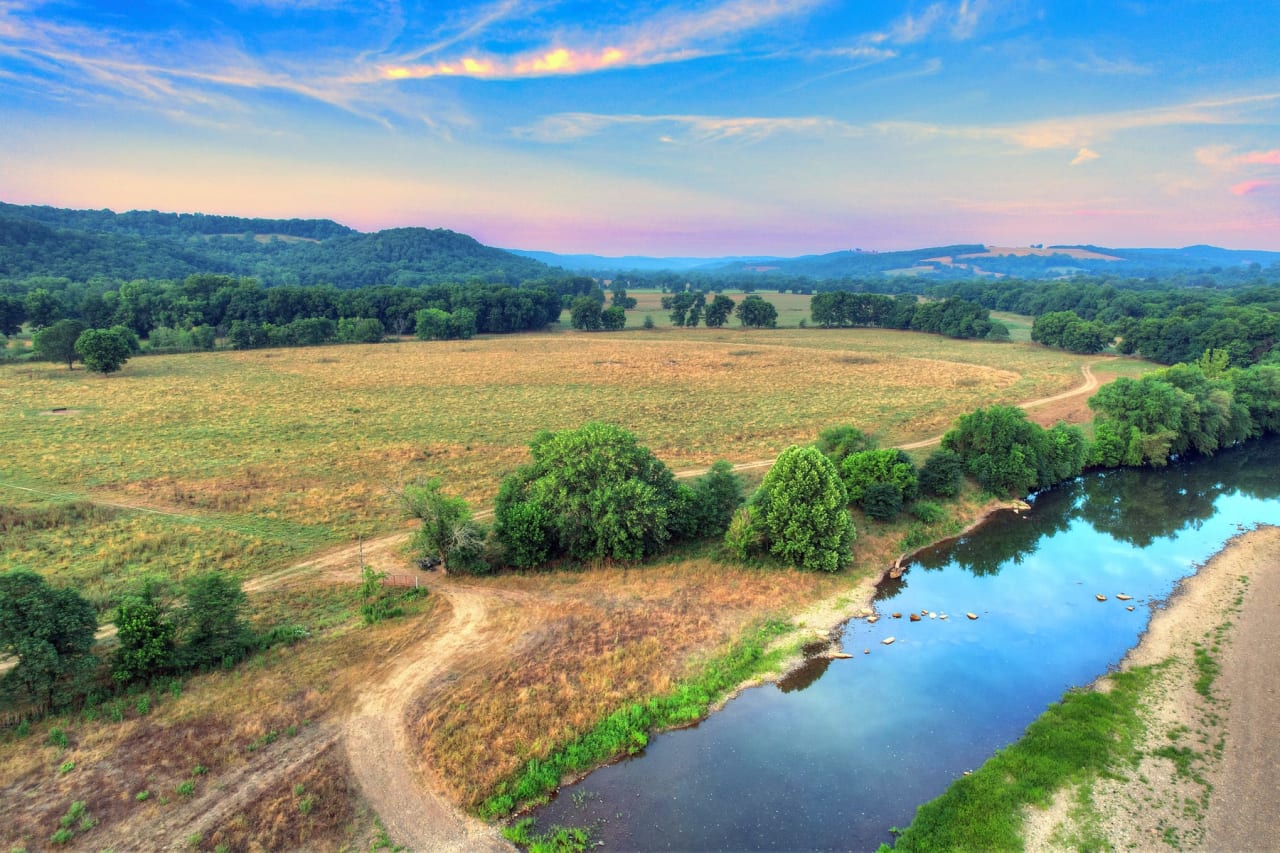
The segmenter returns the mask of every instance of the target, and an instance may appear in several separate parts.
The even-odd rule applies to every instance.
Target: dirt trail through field
[[[370,673],[369,685],[357,700],[344,726],[342,735],[348,759],[356,780],[393,841],[415,851],[498,851],[511,849],[494,828],[465,815],[432,789],[413,759],[420,752],[409,739],[407,715],[413,703],[434,680],[446,678],[456,662],[478,655],[494,638],[485,636],[494,603],[486,593],[449,584],[438,584],[431,588],[453,611],[449,622],[419,643],[389,659],[380,671]]]

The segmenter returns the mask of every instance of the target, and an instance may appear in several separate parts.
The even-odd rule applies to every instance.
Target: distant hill
[[[512,253],[571,271],[590,272],[647,271],[681,271],[716,268],[732,263],[753,264],[768,264],[780,259],[771,256],[747,257],[723,257],[715,258],[699,257],[603,256],[591,254],[577,254],[565,255],[541,251],[511,249]]]
[[[82,281],[101,276],[113,279],[181,279],[193,273],[208,272],[257,277],[263,284],[330,284],[343,288],[380,284],[462,283],[475,280],[514,284],[554,274],[554,270],[540,262],[481,244],[471,237],[444,229],[402,228],[364,234],[330,220],[281,220],[140,211],[74,210],[0,203],[0,279],[53,276]]]

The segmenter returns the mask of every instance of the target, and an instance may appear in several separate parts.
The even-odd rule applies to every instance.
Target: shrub
[[[964,464],[962,459],[956,452],[946,449],[939,449],[929,456],[919,473],[919,488],[924,494],[949,498],[959,496],[964,474]]]
[[[926,524],[933,524],[943,520],[947,514],[944,508],[935,502],[927,501],[916,501],[911,508],[911,514],[920,521]]]
[[[864,512],[870,517],[877,520],[889,520],[898,514],[901,510],[903,503],[901,492],[892,483],[878,482],[867,486],[862,495],[861,505]]]

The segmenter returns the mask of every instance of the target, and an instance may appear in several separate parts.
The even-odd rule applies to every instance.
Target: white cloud
[[[1070,162],[1071,167],[1083,164],[1099,158],[1100,155],[1087,147],[1081,147],[1075,157]]]

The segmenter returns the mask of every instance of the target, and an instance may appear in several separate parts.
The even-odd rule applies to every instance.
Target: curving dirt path
[[[468,852],[511,850],[495,828],[463,814],[431,788],[410,758],[419,754],[409,738],[406,714],[433,681],[447,677],[453,664],[464,657],[476,655],[486,645],[485,630],[492,608],[488,595],[464,587],[432,584],[432,593],[441,596],[453,612],[448,623],[411,647],[400,651],[379,670],[370,674],[368,687],[358,698],[342,729],[342,739],[351,769],[366,799],[381,819],[389,837],[413,851]]]

